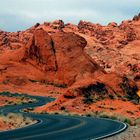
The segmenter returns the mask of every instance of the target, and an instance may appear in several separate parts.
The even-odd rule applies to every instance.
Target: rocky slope
[[[86,52],[102,67],[108,72],[115,72],[119,74],[124,74],[128,76],[129,78],[134,79],[139,85],[139,80],[140,74],[139,76],[140,66],[140,47],[139,49],[140,41],[140,13],[139,15],[134,17],[133,20],[131,20],[123,21],[119,26],[115,23],[109,23],[108,26],[102,26],[98,24],[94,24],[89,22],[81,21],[80,22],[77,27],[77,32],[81,34],[87,40],[88,44],[85,49]]]
[[[137,93],[140,81],[140,74],[139,76],[140,64],[140,14],[132,20],[124,21],[119,25],[115,23],[111,23],[107,26],[102,26],[99,24],[95,24],[88,22],[80,21],[78,25],[69,24],[65,24],[60,20],[50,23],[46,22],[43,24],[38,23],[32,27],[24,31],[20,31],[13,33],[2,31],[0,31],[0,84],[1,82],[0,88],[7,86],[8,90],[12,87],[25,89],[28,85],[32,84],[39,87],[37,83],[44,85],[43,88],[47,89],[49,85],[63,89],[63,94],[53,103],[49,106],[55,105],[60,106],[64,103],[78,98],[81,103],[86,104],[93,103],[93,100],[103,100],[107,98],[123,99],[125,96],[129,96],[129,98],[134,99],[138,98]],[[64,99],[62,104],[61,99]],[[34,90],[35,88],[29,90]]]

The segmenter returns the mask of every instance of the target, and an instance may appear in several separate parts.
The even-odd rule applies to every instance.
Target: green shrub
[[[53,114],[57,115],[60,113],[56,112]]]
[[[90,95],[89,97],[84,97],[83,101],[85,105],[86,104],[90,104],[93,103],[93,99]]]
[[[65,110],[67,109],[63,106],[59,109],[61,110]]]
[[[93,115],[89,114],[86,114],[87,117],[91,117]]]
[[[111,94],[109,94],[109,98],[111,99],[115,99],[115,97]]]
[[[120,87],[124,92],[125,93],[126,93],[128,99],[131,100],[139,98],[138,97],[136,93],[137,93],[138,89],[138,87],[136,86],[131,86],[131,85],[128,78],[125,76],[124,76],[122,81],[119,85]]]
[[[131,126],[132,123],[130,119],[126,118],[124,119],[124,123],[130,124]]]

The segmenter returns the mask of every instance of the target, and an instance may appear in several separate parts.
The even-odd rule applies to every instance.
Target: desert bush
[[[67,109],[63,106],[59,108],[61,109],[59,110],[63,110],[63,111]]]
[[[127,110],[126,112],[132,115],[134,114],[134,112]]]
[[[108,118],[110,117],[106,114],[100,114],[100,116],[98,117],[104,118]]]
[[[107,95],[108,91],[106,88],[105,84],[98,82],[95,84],[91,84],[85,87],[81,87],[80,89],[83,94],[84,98],[84,100],[83,100],[85,104],[90,104],[94,102],[98,101],[102,99]]]
[[[93,103],[93,99],[91,95],[87,96],[84,96],[83,102],[85,103],[83,104],[89,104]]]
[[[124,119],[124,123],[130,124],[131,126],[132,122],[130,119],[126,118]]]
[[[85,115],[88,117],[90,117],[93,116],[89,113]]]
[[[58,115],[60,113],[58,112],[54,112],[55,115]]]
[[[39,82],[37,80],[29,79],[30,82],[34,83]]]
[[[138,90],[138,87],[136,86],[131,86],[130,82],[129,84],[129,79],[125,76],[124,76],[122,81],[119,85],[122,90],[126,93],[128,99],[131,100],[138,98],[137,94],[136,94]]]
[[[109,98],[111,99],[115,99],[115,97],[111,94],[109,94]]]
[[[116,108],[112,107],[110,107],[110,110],[116,110]]]
[[[67,88],[68,87],[67,84],[62,84],[56,83],[45,81],[41,82],[47,85],[51,85],[59,88]]]

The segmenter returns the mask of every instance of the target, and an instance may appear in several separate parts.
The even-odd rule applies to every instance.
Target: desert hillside
[[[126,103],[133,109],[137,110],[138,109],[131,101],[138,103],[138,96],[137,94],[140,87],[140,13],[131,20],[124,21],[119,25],[113,22],[105,26],[84,21],[80,21],[78,25],[70,24],[71,23],[65,24],[60,19],[51,23],[47,22],[40,24],[38,23],[32,27],[24,31],[12,32],[8,32],[0,30],[0,89],[1,91],[5,90],[15,92],[23,92],[46,96],[50,93],[49,95],[57,98],[55,101],[36,110],[50,111],[63,110],[67,109],[68,111],[83,112],[99,110],[93,106],[96,102],[100,106],[100,101],[104,101],[108,104],[112,103],[116,104],[120,103],[120,106],[117,108],[120,114],[119,108]],[[140,113],[135,114],[130,114],[133,116],[140,117]],[[127,108],[123,108],[127,111]],[[127,115],[130,115],[128,111]]]

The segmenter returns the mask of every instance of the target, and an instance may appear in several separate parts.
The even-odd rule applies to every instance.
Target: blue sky
[[[0,9],[0,29],[2,29],[8,31],[12,31],[23,30],[29,27],[38,22],[42,23],[45,21],[52,21],[58,19],[63,19],[65,23],[69,22],[77,24],[81,19],[84,20],[96,23],[106,24],[112,21],[119,23],[123,20],[132,18],[134,15],[139,13],[140,11],[140,0],[1,0]]]

